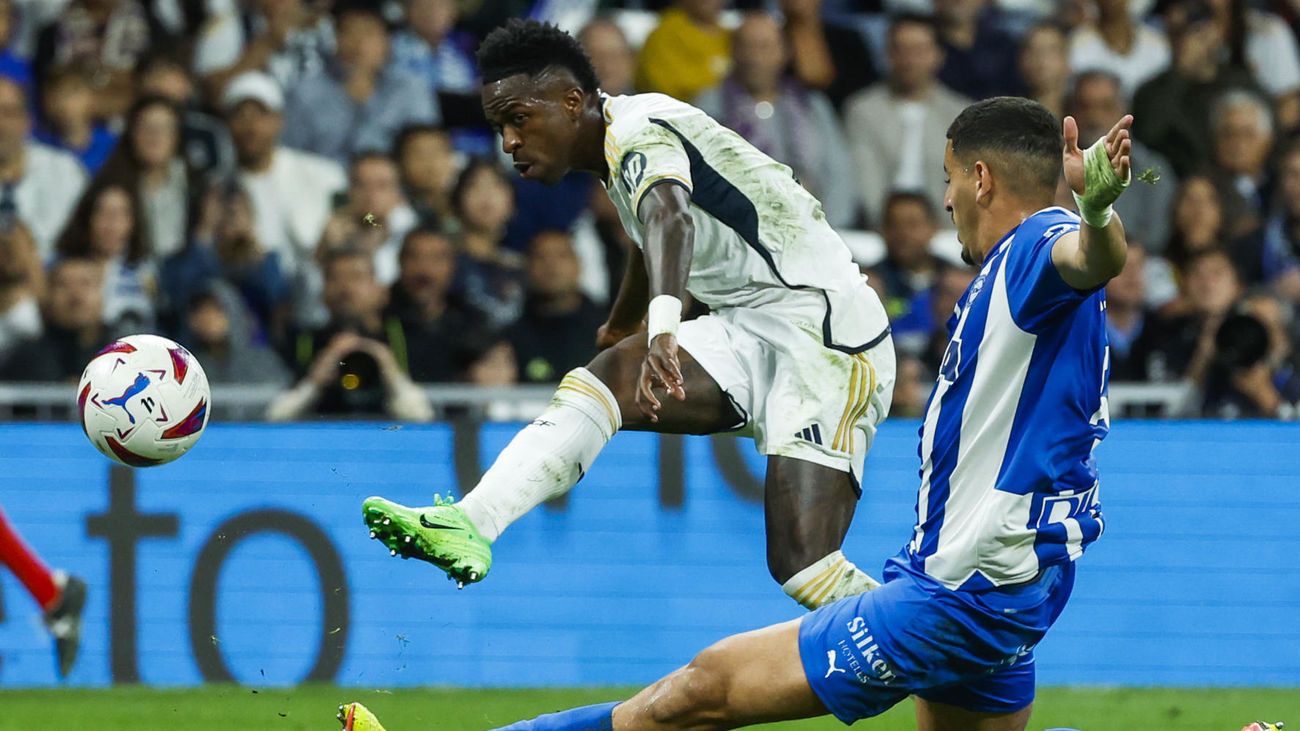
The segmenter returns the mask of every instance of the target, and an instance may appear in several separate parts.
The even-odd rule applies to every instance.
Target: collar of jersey
[[[602,91],[598,90],[601,103],[602,115],[606,124],[603,142],[605,146],[607,167],[607,177],[602,181],[607,190],[612,186],[618,162],[618,150],[616,145],[612,142],[609,129],[613,122],[613,114],[610,108],[612,96]],[[615,156],[611,161],[610,153]]]

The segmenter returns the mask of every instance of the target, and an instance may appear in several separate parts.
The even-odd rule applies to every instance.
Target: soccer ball
[[[210,389],[205,373],[196,359],[184,348],[171,340],[153,335],[132,335],[112,342],[97,354],[85,368],[78,387],[78,412],[85,433],[99,451],[117,462],[134,467],[156,466],[170,462],[184,454],[197,442],[207,423],[210,398]]]

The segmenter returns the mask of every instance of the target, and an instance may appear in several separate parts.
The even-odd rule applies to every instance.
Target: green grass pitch
[[[55,689],[0,691],[0,729],[31,731],[177,731],[279,731],[336,729],[333,715],[339,702],[359,699],[377,713],[389,731],[479,731],[566,707],[627,697],[629,689],[466,690],[448,689],[355,690],[324,686],[266,689],[229,686],[211,686],[195,689],[116,688],[99,690]],[[1300,728],[1300,689],[1089,689],[1041,688],[1029,729],[1064,727],[1093,731],[1238,731],[1251,720],[1288,721]],[[898,731],[915,728],[910,701],[880,717],[854,725],[868,731]],[[787,731],[828,731],[845,727],[830,718],[765,727]]]

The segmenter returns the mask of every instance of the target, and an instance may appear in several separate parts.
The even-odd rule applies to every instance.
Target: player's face
[[[944,200],[945,208],[949,213],[957,229],[958,237],[962,245],[962,258],[970,265],[978,262],[971,247],[975,244],[975,234],[976,228],[974,219],[976,210],[975,192],[976,181],[970,169],[962,165],[953,154],[951,141],[949,139],[945,152],[944,165],[947,184]]]
[[[585,96],[569,73],[564,71],[548,72],[533,77],[517,74],[483,86],[482,103],[486,118],[502,137],[502,150],[513,158],[515,168],[524,178],[550,185],[557,183],[572,167]]]

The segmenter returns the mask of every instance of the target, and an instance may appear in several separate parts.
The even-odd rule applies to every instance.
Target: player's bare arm
[[[607,321],[597,331],[597,347],[603,350],[618,344],[622,340],[641,331],[649,300],[649,285],[644,258],[640,250],[633,246],[629,249],[624,275]]]
[[[1078,232],[1065,234],[1055,244],[1052,251],[1052,261],[1066,283],[1079,290],[1091,289],[1101,285],[1122,271],[1127,254],[1127,244],[1121,219],[1109,209],[1130,181],[1130,128],[1134,118],[1127,114],[1115,124],[1104,138],[1086,150],[1079,148],[1078,127],[1073,117],[1066,117],[1063,124],[1064,147],[1063,163],[1066,180],[1076,197],[1084,221]]]
[[[693,250],[694,226],[689,209],[690,199],[688,189],[672,182],[665,182],[648,189],[638,207],[638,215],[645,228],[644,245],[649,297],[667,295],[677,298],[679,307],[684,295]],[[656,385],[681,402],[686,398],[675,334],[665,332],[652,338],[638,381],[636,400],[640,411],[653,422],[657,422],[661,403],[653,391]]]

